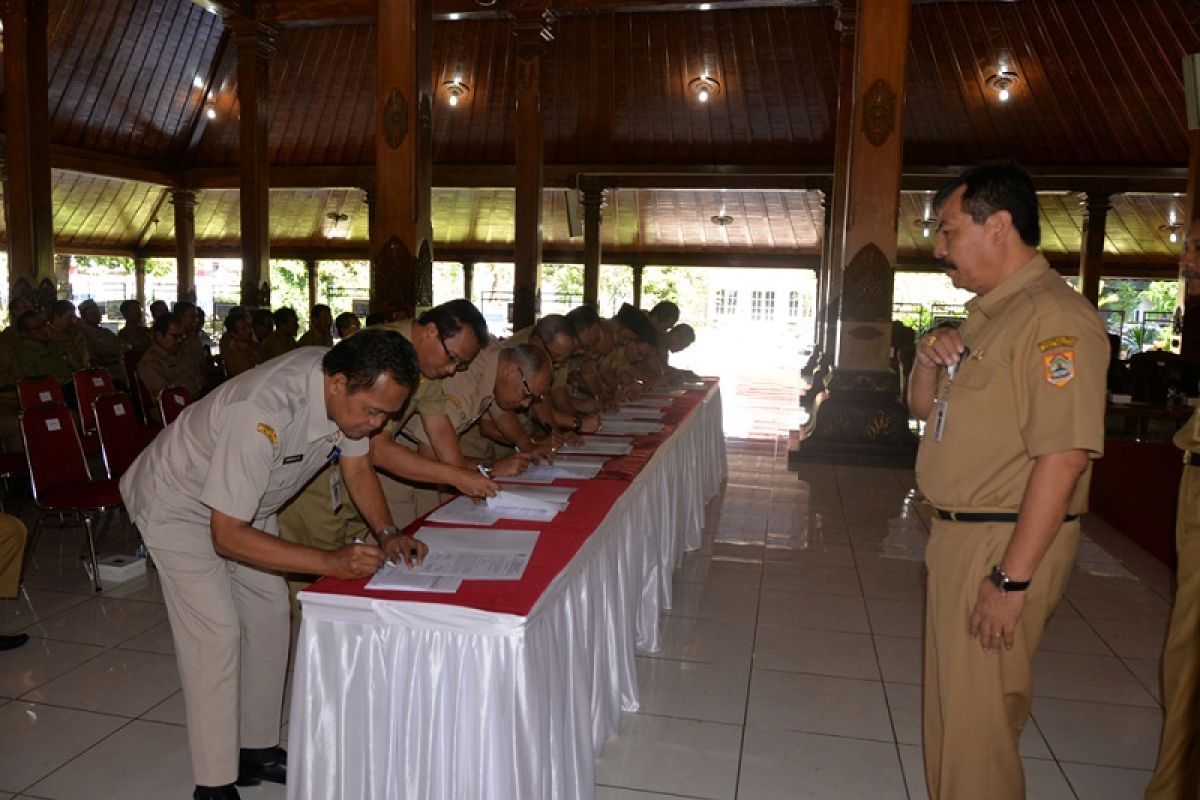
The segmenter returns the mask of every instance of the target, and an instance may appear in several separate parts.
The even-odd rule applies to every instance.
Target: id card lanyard
[[[965,347],[956,363],[946,367],[947,373],[947,383],[942,395],[937,401],[934,425],[934,441],[941,442],[944,431],[948,410],[948,396],[957,372],[970,355],[971,351],[969,347]]]

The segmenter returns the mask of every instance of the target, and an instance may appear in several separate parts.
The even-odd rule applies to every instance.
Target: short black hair
[[[365,322],[365,327],[370,327],[386,323],[389,317],[385,312],[372,312],[367,315]]]
[[[350,393],[364,390],[374,385],[382,374],[388,373],[400,384],[412,390],[418,382],[419,372],[415,351],[410,342],[397,332],[385,329],[365,329],[349,339],[341,340],[323,356],[322,369],[326,375],[344,374],[347,379],[347,388]]]
[[[74,304],[67,300],[57,300],[50,306],[50,317],[54,318],[66,313],[74,313],[76,309]]]
[[[140,309],[141,305],[136,299],[128,299],[120,303],[119,310],[122,315],[123,316],[128,313],[131,308],[136,308]]]
[[[273,321],[276,327],[292,323],[298,323],[298,317],[294,309],[287,307],[281,307],[273,312]]]
[[[22,313],[18,318],[16,322],[17,330],[22,333],[28,330],[31,321],[42,316],[40,312],[34,309],[30,309]]]
[[[661,319],[666,322],[668,327],[674,326],[678,322],[680,315],[680,309],[676,303],[669,301],[662,301],[657,304],[649,311],[649,315],[657,319]]]
[[[436,323],[439,338],[444,341],[456,335],[465,327],[471,328],[481,348],[487,343],[489,334],[485,319],[476,306],[468,300],[460,298],[436,306],[426,311],[417,318],[418,324],[425,325],[431,323]]]
[[[574,326],[566,316],[559,314],[550,314],[541,318],[534,326],[533,334],[538,336],[542,341],[548,345],[559,335],[565,335],[573,340],[577,340],[578,336]]]
[[[315,318],[321,311],[332,314],[331,308],[325,304],[314,304],[311,309],[311,314],[310,318]]]
[[[500,356],[505,359],[515,361],[519,366],[529,377],[541,371],[550,361],[549,353],[542,347],[523,343],[515,346],[502,349]]]
[[[167,333],[170,325],[176,323],[182,326],[183,322],[182,316],[177,312],[169,312],[155,320],[152,326],[153,333],[161,335]]]
[[[935,196],[933,204],[935,211],[960,187],[966,187],[962,197],[962,209],[976,224],[983,225],[993,214],[1006,210],[1011,216],[1014,228],[1025,245],[1036,248],[1040,243],[1040,223],[1037,193],[1032,177],[1014,161],[1005,160],[982,163],[967,170],[943,186]]]
[[[573,309],[566,314],[566,318],[573,326],[577,334],[581,333],[589,329],[598,323],[599,319],[599,315],[595,308],[589,305],[582,305]]]
[[[632,332],[638,341],[652,345],[657,345],[657,333],[646,314],[632,305],[626,303],[621,306],[615,318],[616,322]]]
[[[673,326],[667,333],[667,337],[677,333],[688,338],[688,345],[695,342],[696,336],[694,329],[691,325],[685,324],[680,324]]]
[[[176,315],[182,315],[189,310],[199,310],[195,304],[186,300],[181,300],[174,303],[172,310]]]
[[[340,335],[343,330],[355,325],[361,328],[361,324],[357,315],[352,312],[344,312],[336,316],[334,323],[335,327]]]
[[[149,307],[152,311],[157,307],[161,307],[164,311],[168,311],[168,306],[166,302],[162,300],[156,300],[151,303]]]
[[[229,332],[234,332],[239,325],[243,322],[250,322],[250,317],[243,311],[234,310],[227,314],[223,322],[224,329]]]

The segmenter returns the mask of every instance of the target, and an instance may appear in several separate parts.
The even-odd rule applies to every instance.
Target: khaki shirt
[[[106,369],[116,378],[123,375],[123,366],[122,361],[123,353],[130,348],[118,338],[116,334],[101,326],[93,326],[85,323],[79,330],[85,342],[93,366]]]
[[[157,436],[121,480],[120,487],[128,511],[149,544],[167,550],[212,553],[210,520],[213,509],[273,532],[275,513],[327,464],[336,446],[344,456],[365,456],[369,450],[368,439],[348,440],[328,417],[324,401],[323,350],[307,349],[285,356],[226,383],[204,399],[188,407],[174,423]],[[180,522],[188,526],[186,534],[180,532]]]
[[[446,413],[446,400],[443,388],[444,380],[430,380],[421,374],[417,387],[410,395],[408,400],[397,416],[385,426],[385,432],[394,438],[402,431],[409,420],[416,414],[424,414],[437,415]],[[412,344],[412,320],[408,319],[374,326],[380,329],[396,331]]]
[[[69,361],[73,370],[78,370],[90,367],[92,362],[87,345],[83,335],[73,327],[65,332],[60,332],[47,328],[50,342],[56,348],[64,354]]]
[[[258,345],[254,342],[247,342],[231,338],[222,348],[222,354],[227,374],[231,378],[243,373],[262,363],[263,359]]]
[[[535,326],[531,325],[514,332],[511,336],[504,340],[505,345],[510,346],[528,343],[533,333]]]
[[[943,369],[938,382],[938,399],[930,415],[916,460],[917,485],[935,507],[955,511],[1018,511],[1037,457],[1081,448],[1097,459],[1103,452],[1108,341],[1095,307],[1067,285],[1040,255],[999,286],[967,303],[968,318],[958,330],[970,352],[951,381]],[[1069,508],[1072,514],[1085,512],[1091,471],[1090,466],[1077,483]],[[946,405],[940,442],[936,434],[939,404]]]
[[[502,344],[493,338],[485,348],[480,351],[467,370],[456,374],[439,382],[445,397],[445,414],[457,433],[461,434],[473,425],[492,406],[499,364],[500,352],[513,341],[509,339]],[[429,443],[429,438],[420,416],[412,416],[402,430],[406,437],[418,442]]]
[[[175,354],[169,354],[156,344],[139,360],[136,370],[138,377],[146,388],[155,404],[162,390],[170,386],[181,386],[187,389],[194,399],[198,396],[204,387],[204,382],[195,362],[183,354],[182,349]]]
[[[312,327],[297,341],[297,346],[320,346],[328,348],[332,348],[333,344],[333,336],[327,331],[321,331]]]
[[[294,350],[298,346],[294,338],[288,337],[276,330],[267,336],[260,344],[260,351],[264,362]]]
[[[15,368],[17,377],[30,377],[44,375],[50,375],[62,382],[72,379],[75,367],[69,354],[51,342],[43,342],[22,338],[14,349]]]
[[[117,334],[118,338],[127,345],[129,349],[143,351],[147,351],[154,345],[151,329],[145,325],[133,326],[126,325],[119,330]]]

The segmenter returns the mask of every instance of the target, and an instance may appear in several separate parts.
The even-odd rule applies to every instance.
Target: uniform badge
[[[1060,388],[1068,384],[1075,376],[1075,369],[1074,352],[1070,350],[1043,354],[1044,372],[1046,382]]]
[[[279,441],[276,431],[270,426],[264,423],[257,423],[256,431],[264,435],[273,445],[278,445]]]
[[[462,412],[463,408],[463,404],[457,396],[451,395],[446,395],[447,402],[454,406],[457,411]]]
[[[1043,353],[1060,348],[1073,348],[1077,341],[1077,337],[1071,336],[1057,336],[1042,341],[1038,343],[1039,350]]]

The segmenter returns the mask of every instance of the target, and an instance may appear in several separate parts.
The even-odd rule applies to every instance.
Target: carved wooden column
[[[600,239],[606,190],[598,189],[586,189],[581,191],[584,214],[584,261],[583,284],[583,304],[598,308],[599,276],[602,248]]]
[[[1079,269],[1081,292],[1093,305],[1098,305],[1099,291],[1106,234],[1106,216],[1111,207],[1111,194],[1106,190],[1091,190],[1086,193],[1086,215],[1082,245],[1080,251],[1080,265]]]
[[[134,260],[135,288],[135,298],[140,305],[145,306],[146,298],[145,284],[146,270],[146,258],[143,256],[136,256]]]
[[[472,262],[462,262],[463,276],[463,297],[473,302],[472,298],[474,285],[474,270],[475,264]]]
[[[542,59],[547,43],[553,40],[550,27],[554,19],[550,12],[535,8],[515,10],[512,28],[516,41],[516,156],[513,329],[519,330],[535,323],[540,303],[540,270],[542,254],[543,132],[540,87]]]
[[[834,175],[833,263],[830,273],[830,319],[836,321],[836,339],[831,339],[831,326],[826,326],[827,344],[835,347],[835,366],[827,397],[818,405],[796,456],[799,460],[886,465],[911,465],[917,444],[908,427],[908,415],[900,396],[899,377],[890,367],[892,289],[897,246],[897,219],[901,175],[904,96],[912,0],[874,0],[859,4],[855,21],[853,108],[848,137],[839,114],[839,138],[848,138],[847,169]]]
[[[319,262],[315,259],[307,259],[305,263],[308,293],[308,304],[310,309],[318,303],[319,273]]]
[[[248,308],[255,308],[267,302],[260,296],[264,283],[269,289],[270,271],[269,180],[267,145],[267,109],[269,85],[269,60],[274,51],[275,29],[251,20],[226,20],[233,31],[233,39],[237,49],[237,89],[240,114],[240,138],[239,149],[242,274],[242,304]]]
[[[8,176],[6,196],[8,203],[7,232],[9,252],[10,285],[22,280],[32,287],[44,280],[54,280],[49,123],[48,119],[47,4],[44,0],[7,0],[3,3],[5,96],[5,123]]]
[[[432,47],[433,27],[432,0],[378,0],[375,151],[376,155],[375,185],[372,193],[371,274],[371,310],[413,316],[418,306],[432,305],[432,281],[433,243],[431,219],[432,153]]]
[[[194,303],[196,299],[195,280],[195,217],[196,193],[190,190],[176,189],[171,191],[171,202],[174,208],[177,278],[177,299]]]
[[[644,264],[631,264],[632,276],[632,292],[633,296],[632,301],[632,305],[637,308],[641,308],[643,285]]]
[[[826,319],[828,312],[828,300],[827,295],[832,267],[832,220],[831,205],[833,178],[819,183],[819,190],[822,195],[821,260],[817,270],[816,305],[814,316],[814,344],[810,357],[801,370],[801,374],[809,378],[809,388],[801,397],[801,405],[810,409],[815,399],[825,388],[823,379],[816,380],[819,368],[823,362]]]

